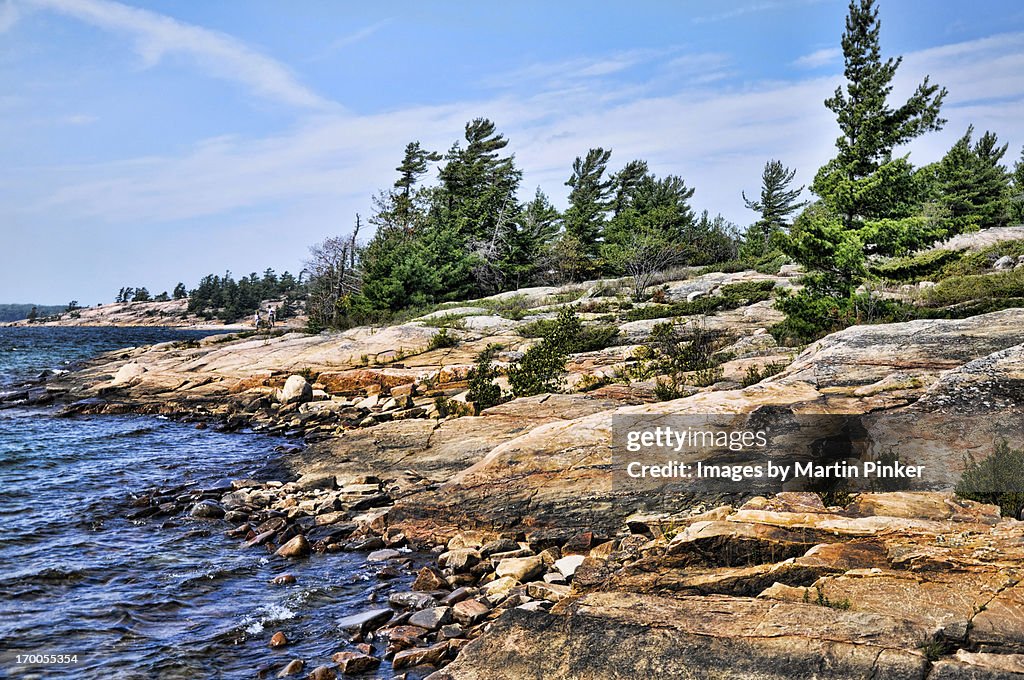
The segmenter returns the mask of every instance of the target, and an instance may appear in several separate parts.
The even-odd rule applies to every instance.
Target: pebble
[[[276,631],[272,636],[269,643],[270,647],[275,648],[282,647],[290,643],[286,635],[281,631]]]

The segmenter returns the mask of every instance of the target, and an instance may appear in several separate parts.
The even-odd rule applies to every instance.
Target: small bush
[[[748,366],[746,373],[741,382],[743,387],[747,387],[756,384],[769,377],[776,375],[782,371],[787,365],[783,362],[772,362],[760,367],[755,364]]]
[[[493,366],[493,358],[502,347],[497,344],[490,344],[478,355],[473,368],[469,371],[468,378],[469,383],[468,400],[473,403],[474,412],[477,416],[482,410],[501,403],[503,399],[501,388],[495,381],[499,374],[497,368]]]
[[[760,280],[727,284],[721,287],[718,295],[699,297],[691,301],[680,301],[665,305],[651,305],[630,310],[627,314],[627,320],[632,321],[709,314],[718,311],[735,309],[768,299],[772,296],[775,285],[774,280]]]
[[[1011,449],[1007,441],[1003,440],[998,442],[992,455],[978,462],[969,453],[965,459],[965,469],[961,479],[955,487],[955,493],[962,498],[1000,506],[1002,516],[1018,518],[1024,506],[1024,449]]]
[[[620,331],[617,326],[610,324],[600,324],[602,325],[583,326],[576,341],[576,345],[573,352],[581,352],[598,351],[614,345],[619,336]]]
[[[498,299],[487,300],[481,301],[480,305],[489,309],[495,314],[504,318],[515,321],[522,320],[530,309],[526,295],[519,294]]]
[[[423,320],[423,324],[430,327],[441,328],[464,329],[466,328],[465,316],[458,314],[444,314],[438,316]]]
[[[590,374],[584,374],[576,384],[574,385],[573,390],[577,392],[585,392],[596,389],[608,384],[608,379],[603,376],[601,376]]]
[[[916,281],[929,278],[937,274],[946,266],[959,260],[962,256],[961,252],[940,249],[882,261],[869,266],[869,271],[879,277],[892,281]]]
[[[1024,240],[1016,240],[1012,241],[1004,241],[994,244],[976,252],[963,254],[960,258],[949,263],[941,271],[940,278],[946,278],[983,273],[990,270],[995,261],[1004,256],[1008,256],[1016,258],[1024,254]]]
[[[942,280],[935,286],[926,290],[922,298],[926,304],[932,306],[949,306],[976,301],[990,302],[995,299],[1018,298],[1024,297],[1024,268],[991,274],[956,276]]]
[[[824,590],[821,586],[816,586],[816,597],[813,602],[820,606],[841,610],[849,610],[852,606],[851,601],[847,598],[840,600],[832,600],[826,596]],[[807,603],[811,602],[809,591],[805,591],[804,596],[804,602]]]
[[[527,350],[522,359],[510,368],[508,372],[509,383],[515,396],[522,397],[556,391],[561,381],[568,355],[577,350],[579,338],[582,328],[579,320],[572,308],[565,308],[560,312],[555,324],[547,331],[540,342]]]
[[[458,339],[448,334],[448,327],[443,327],[438,330],[431,339],[428,345],[428,351],[432,350],[449,348],[457,346],[460,343]]]
[[[527,323],[517,328],[516,332],[523,337],[528,338],[534,338],[543,337],[552,331],[557,323],[557,319],[538,319],[538,320]]]

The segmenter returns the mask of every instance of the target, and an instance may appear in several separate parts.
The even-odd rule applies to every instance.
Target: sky
[[[122,286],[145,286],[154,294],[181,282],[192,288],[205,273],[300,270],[311,244],[351,230],[357,212],[367,217],[374,193],[391,185],[407,141],[443,152],[462,136],[465,122],[481,116],[495,121],[524,173],[523,198],[539,187],[564,208],[572,160],[592,147],[612,148],[611,171],[639,157],[658,175],[678,174],[697,190],[691,204],[744,226],[754,220],[740,194],[757,195],[764,162],[774,157],[797,169],[797,182],[805,185],[833,154],[838,128],[822,101],[843,81],[839,41],[848,4],[839,0],[670,0],[532,2],[277,0],[115,2],[111,0],[0,0],[0,302],[97,304],[111,301]],[[1015,0],[940,1],[879,0],[883,54],[904,56],[891,102],[900,103],[926,75],[949,90],[943,112],[947,126],[900,149],[918,165],[938,160],[969,125],[996,132],[1010,146],[1005,161],[1019,160],[1024,139],[1024,6]]]

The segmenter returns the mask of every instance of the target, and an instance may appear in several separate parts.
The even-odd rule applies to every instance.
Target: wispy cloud
[[[282,64],[226,34],[179,21],[169,16],[107,0],[25,0],[29,6],[56,12],[107,30],[131,36],[147,68],[157,64],[167,55],[178,54],[190,58],[208,75],[240,83],[259,95],[296,107],[311,109],[329,109],[337,106],[306,87]]]
[[[315,61],[327,58],[336,53],[344,48],[359,42],[368,38],[390,23],[392,19],[385,19],[342,36],[334,40],[321,52],[310,60]]]
[[[812,4],[825,1],[826,0],[763,0],[739,6],[729,10],[711,15],[705,15],[692,18],[692,22],[698,24],[720,22],[751,14],[780,9],[789,6],[803,4]]]
[[[564,206],[564,184],[572,158],[597,145],[613,149],[613,168],[632,158],[646,158],[657,173],[677,173],[698,189],[693,203],[741,223],[751,217],[742,207],[739,189],[755,190],[764,160],[778,158],[798,171],[797,181],[805,185],[832,153],[831,142],[837,134],[833,117],[820,102],[842,81],[839,74],[710,90],[683,86],[669,94],[603,98],[609,85],[603,78],[580,76],[577,87],[537,90],[529,97],[501,92],[489,98],[365,115],[329,114],[311,117],[280,134],[264,138],[222,137],[206,141],[186,153],[63,169],[46,183],[24,177],[28,195],[18,203],[40,213],[65,215],[70,220],[141,224],[187,223],[200,219],[239,221],[239,209],[258,216],[267,229],[266,242],[283,248],[315,241],[329,231],[344,229],[348,216],[367,209],[373,191],[393,181],[394,168],[405,142],[418,138],[428,148],[443,149],[462,133],[462,123],[478,115],[492,117],[508,138],[526,177],[526,194],[539,184]],[[916,163],[935,161],[971,121],[980,129],[993,129],[1015,149],[1024,141],[1019,112],[1024,96],[1024,62],[1018,35],[1006,35],[906,54],[893,97],[908,91],[927,73],[950,90],[947,130],[910,145]],[[575,73],[584,73],[602,60],[575,63]],[[990,100],[991,92],[1000,92],[1001,101]],[[275,237],[273,224],[282,226]]]
[[[14,4],[11,0],[5,0],[0,3],[0,33],[6,32],[15,24],[18,18],[17,10]]]
[[[825,48],[800,57],[793,61],[793,65],[803,68],[818,68],[832,63],[836,61],[842,56],[842,52],[841,48]]]
[[[484,84],[493,87],[509,87],[527,84],[555,88],[562,87],[570,83],[618,74],[665,56],[677,50],[635,49],[594,57],[581,57],[553,62],[538,62],[493,76],[487,79]]]

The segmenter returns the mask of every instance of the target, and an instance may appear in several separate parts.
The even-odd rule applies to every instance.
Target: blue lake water
[[[200,487],[224,478],[269,477],[282,440],[254,434],[224,434],[154,417],[110,416],[55,418],[56,407],[0,409],[0,603],[0,677],[175,678],[253,678],[261,666],[302,657],[310,668],[329,662],[331,653],[348,648],[332,623],[339,617],[365,609],[386,596],[361,555],[336,554],[289,562],[256,549],[241,549],[239,540],[225,537],[225,522],[180,517],[133,521],[124,519],[132,492],[195,481]],[[109,349],[209,335],[205,332],[152,329],[0,328],[0,388]],[[77,663],[65,666],[17,664],[16,654],[77,654]],[[267,641],[275,630],[284,630],[294,645],[271,651]],[[296,575],[296,585],[268,586],[269,579],[286,572]]]

